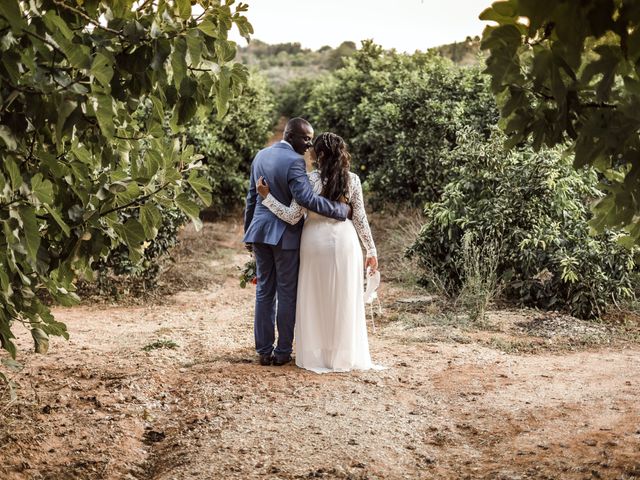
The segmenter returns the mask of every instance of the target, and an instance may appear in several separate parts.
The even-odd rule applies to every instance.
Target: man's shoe
[[[272,363],[275,366],[281,366],[291,362],[292,361],[292,357],[291,356],[287,356],[282,358],[274,357]]]
[[[259,358],[259,362],[261,366],[268,366],[272,364],[273,358],[270,354],[260,354]]]

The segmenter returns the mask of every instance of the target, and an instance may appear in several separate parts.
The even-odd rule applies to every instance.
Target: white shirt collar
[[[285,140],[283,138],[280,142],[280,143],[284,143],[288,145],[292,148],[293,148],[291,144]]]

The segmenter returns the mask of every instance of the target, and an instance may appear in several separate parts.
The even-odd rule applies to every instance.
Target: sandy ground
[[[172,263],[165,267],[164,290],[176,293],[128,306],[89,302],[74,308],[55,308],[55,315],[69,326],[71,340],[53,339],[47,356],[32,354],[27,331],[20,336],[21,360],[26,367],[11,378],[19,384],[18,400],[0,402],[0,479],[248,479],[340,478],[363,479],[444,478],[531,479],[640,478],[640,347],[609,326],[585,324],[560,315],[529,311],[493,311],[482,325],[473,325],[434,304],[402,301],[421,293],[387,281],[381,291],[385,314],[377,318],[377,334],[369,333],[373,360],[388,367],[385,371],[319,375],[294,367],[259,367],[253,351],[252,319],[254,288],[238,287],[238,268],[249,258],[242,248],[240,223],[207,224],[199,234],[187,228]],[[639,331],[627,322],[626,333]]]

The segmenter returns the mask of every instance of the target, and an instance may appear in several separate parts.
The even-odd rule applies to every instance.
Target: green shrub
[[[202,160],[206,167],[205,174],[212,187],[212,203],[208,210],[215,215],[223,215],[242,205],[248,183],[248,179],[251,162],[256,153],[264,147],[272,131],[276,118],[273,96],[270,92],[265,80],[256,75],[252,75],[240,96],[230,101],[229,112],[222,120],[217,120],[215,108],[210,117],[202,121],[194,121],[187,129],[187,143],[194,145],[196,152],[205,156]]]
[[[0,345],[14,360],[17,354],[15,339],[16,328],[24,327],[31,333],[37,353],[47,352],[49,335],[68,337],[66,326],[56,320],[43,300],[44,295],[67,307],[78,302],[75,280],[93,277],[92,264],[117,244],[127,244],[130,258],[139,259],[145,242],[153,237],[162,219],[157,206],[175,205],[196,222],[201,206],[190,199],[186,189],[194,186],[206,197],[207,182],[198,175],[192,148],[186,148],[161,130],[165,115],[170,115],[173,134],[179,134],[195,114],[205,114],[214,100],[224,114],[229,99],[237,95],[249,74],[245,66],[232,62],[236,45],[225,38],[234,24],[246,39],[253,29],[244,15],[247,5],[204,1],[138,2],[97,0],[81,2],[1,0],[0,5],[1,56],[0,173]],[[133,116],[141,103],[147,101],[153,104],[152,112],[141,122]],[[132,217],[122,224],[118,211],[141,209],[140,222]],[[191,16],[191,2],[202,12],[198,22]],[[143,150],[143,143],[152,144],[154,148]],[[182,174],[188,170],[190,175],[185,182]]]
[[[610,303],[633,296],[634,250],[630,251],[617,244],[618,235],[612,232],[590,237],[588,221],[591,217],[588,204],[599,196],[596,174],[590,170],[576,171],[559,149],[543,149],[537,153],[527,147],[509,152],[503,150],[504,135],[495,131],[488,142],[477,133],[468,129],[458,133],[458,146],[442,160],[451,167],[452,180],[445,188],[440,201],[427,204],[425,211],[427,222],[408,254],[416,257],[425,270],[424,283],[431,277],[446,280],[453,291],[459,290],[464,281],[463,236],[470,234],[480,241],[498,242],[501,246],[497,272],[504,284],[506,296],[523,304],[550,309],[564,309],[581,318],[590,318],[602,315]]]
[[[243,204],[251,160],[257,151],[265,145],[274,120],[273,99],[264,81],[254,74],[245,86],[240,96],[230,100],[228,114],[221,120],[216,119],[216,109],[205,120],[195,119],[186,128],[186,145],[192,145],[196,153],[203,156],[204,174],[211,186],[212,203],[205,211],[215,217],[226,214]],[[132,276],[139,280],[143,291],[155,287],[159,268],[158,260],[177,243],[177,235],[181,227],[189,220],[176,206],[158,206],[162,219],[157,235],[146,243],[140,259],[135,261],[130,260],[126,245],[118,245],[109,252],[108,256],[94,264],[98,272],[97,285],[101,291],[114,291],[114,276]],[[129,217],[138,219],[138,210],[118,212],[120,220],[123,224]],[[190,188],[190,196],[196,201],[197,193]],[[169,127],[165,124],[166,134],[170,135]],[[186,180],[191,172],[186,172],[184,176]]]
[[[497,111],[485,76],[478,67],[461,68],[434,52],[407,55],[384,51],[373,43],[365,42],[362,49],[347,61],[346,67],[338,70],[314,88],[307,106],[316,131],[331,130],[343,136],[349,144],[355,168],[368,183],[373,201],[378,203],[391,199],[395,202],[408,202],[418,205],[438,199],[449,177],[447,168],[439,160],[457,144],[457,131],[468,125],[487,135],[491,125],[497,122]]]
[[[346,61],[346,66],[328,76],[314,88],[307,106],[309,117],[317,131],[330,130],[342,136],[351,143],[357,132],[352,117],[359,104],[365,99],[395,84],[400,84],[410,69],[407,63],[418,65],[426,55],[418,54],[414,57],[385,52],[381,47],[369,41],[365,41],[360,51],[356,52],[352,58]]]
[[[188,221],[188,217],[179,210],[172,207],[159,207],[159,213],[163,217],[156,236],[145,244],[141,260],[134,262],[130,259],[126,245],[120,245],[110,250],[107,257],[96,262],[94,268],[98,273],[96,280],[96,285],[102,293],[117,291],[118,276],[135,277],[140,284],[140,289],[144,291],[155,288],[160,266],[158,260],[177,244],[177,236],[181,227]],[[126,221],[128,215],[120,214],[121,221]],[[130,214],[137,219],[138,211],[134,211]],[[91,288],[86,284],[84,288]]]
[[[295,79],[288,83],[277,92],[278,104],[278,110],[279,114],[287,118],[300,117],[306,117],[307,113],[306,106],[310,99],[314,87],[318,84],[321,79],[317,77],[311,78],[305,77],[301,77]]]
[[[142,349],[143,351],[148,352],[159,349],[168,349],[175,350],[180,346],[172,340],[166,339],[160,339],[145,345]]]

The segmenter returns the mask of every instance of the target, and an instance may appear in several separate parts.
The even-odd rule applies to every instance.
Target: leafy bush
[[[135,277],[135,281],[139,281],[141,289],[145,291],[155,288],[160,266],[158,261],[177,244],[179,229],[190,219],[178,209],[170,207],[158,207],[162,218],[155,237],[143,245],[144,249],[141,258],[135,262],[129,257],[127,246],[122,244],[110,250],[108,256],[99,260],[92,266],[98,273],[96,280],[96,287],[103,293],[109,293],[117,291],[117,276]],[[125,215],[121,215],[122,221],[126,221]],[[132,216],[137,217],[135,210]],[[87,284],[85,288],[91,288]]]
[[[609,228],[624,229],[627,235],[622,241],[628,245],[640,245],[640,202],[637,195],[640,190],[640,146],[638,106],[640,102],[640,71],[637,67],[640,56],[640,44],[637,40],[640,29],[640,18],[637,2],[592,0],[546,2],[507,0],[494,3],[480,14],[481,19],[493,23],[484,29],[481,48],[489,51],[486,72],[492,76],[491,86],[499,102],[503,125],[512,146],[530,137],[534,147],[542,145],[550,146],[570,142],[576,167],[591,166],[607,178],[601,187],[605,194],[593,208],[595,215],[592,226],[599,231]]]
[[[273,97],[264,79],[256,75],[252,75],[239,96],[230,101],[228,114],[221,120],[217,120],[215,108],[210,116],[201,121],[196,119],[187,129],[186,134],[187,142],[193,145],[196,152],[204,156],[202,160],[206,177],[212,188],[212,201],[208,210],[216,215],[222,215],[243,204],[251,162],[256,153],[265,145],[272,131],[276,118]]]
[[[479,134],[468,129],[459,133],[458,145],[443,161],[452,167],[453,180],[447,185],[439,201],[427,204],[425,211],[427,222],[409,254],[417,257],[425,269],[424,282],[431,276],[446,280],[452,290],[459,290],[464,280],[462,240],[466,233],[488,243],[497,242],[501,247],[497,271],[505,285],[505,295],[523,304],[550,309],[565,309],[582,319],[602,315],[610,303],[631,296],[635,251],[623,248],[617,242],[618,235],[608,231],[595,237],[590,236],[588,222],[591,216],[588,205],[600,195],[596,174],[591,170],[575,171],[559,149],[543,149],[536,153],[528,146],[507,153],[503,148],[504,136],[495,130],[488,142]]]
[[[258,76],[252,76],[240,95],[230,101],[227,115],[221,120],[217,120],[217,111],[214,107],[211,114],[203,119],[196,118],[188,125],[185,135],[187,144],[191,145],[195,152],[203,157],[201,171],[210,185],[211,199],[207,198],[209,205],[203,215],[221,216],[241,205],[246,193],[246,186],[251,160],[257,151],[264,146],[272,127],[274,118],[273,99],[264,81]],[[120,244],[111,249],[107,257],[94,264],[94,268],[98,271],[97,286],[103,293],[116,290],[117,276],[123,275],[136,277],[135,280],[141,282],[143,291],[155,287],[159,268],[158,260],[176,244],[179,230],[190,219],[177,208],[168,206],[158,206],[163,221],[158,225],[156,237],[145,243],[140,258],[131,260],[126,245]],[[123,224],[130,218],[139,219],[138,210],[119,212],[119,219]],[[191,197],[197,201],[198,194],[196,190],[190,189]],[[167,119],[165,129],[167,136],[171,135]],[[146,109],[142,109],[144,117],[148,113]],[[185,182],[189,178],[185,172]]]
[[[467,36],[464,42],[456,42],[435,47],[435,50],[442,56],[451,60],[455,63],[461,65],[475,65],[481,61],[480,52],[480,37],[476,36],[473,37]]]
[[[370,42],[365,42],[362,49],[347,61],[347,67],[338,70],[314,88],[307,109],[317,130],[331,130],[343,136],[349,144],[355,167],[368,182],[373,201],[409,202],[420,205],[437,199],[448,180],[448,172],[439,159],[457,144],[457,131],[467,125],[488,135],[489,127],[497,122],[497,111],[485,77],[478,67],[462,68],[439,56],[435,51],[410,55],[387,52]]]
[[[401,83],[410,69],[407,63],[412,63],[415,67],[424,63],[425,54],[417,54],[413,57],[395,54],[386,54],[383,48],[370,41],[364,41],[361,49],[349,60],[344,68],[339,69],[327,77],[314,88],[307,106],[309,117],[317,131],[330,130],[342,136],[351,143],[358,132],[352,118],[354,113],[362,101],[376,93]]]
[[[277,92],[278,104],[278,110],[281,115],[287,118],[300,117],[306,117],[308,113],[306,109],[307,104],[310,100],[313,89],[319,82],[320,78],[316,77],[312,78],[305,77],[301,77],[295,79],[288,83]]]
[[[191,2],[145,2],[92,0],[72,6],[67,2],[31,2],[4,0],[0,3],[0,78],[0,224],[0,345],[16,358],[13,327],[17,322],[30,330],[38,353],[47,351],[49,335],[68,336],[65,325],[56,321],[41,299],[45,292],[60,304],[70,305],[78,301],[74,283],[78,277],[92,278],[94,262],[119,244],[126,244],[132,260],[140,258],[145,242],[154,237],[162,220],[160,207],[175,206],[197,222],[200,208],[189,196],[190,187],[205,201],[209,186],[197,172],[193,149],[165,134],[162,127],[166,112],[171,112],[170,126],[175,135],[196,115],[206,115],[214,100],[220,114],[225,114],[229,99],[237,94],[249,76],[246,67],[234,62],[235,44],[227,40],[227,32],[235,24],[246,38],[253,31],[244,14],[247,6],[196,1],[204,13],[196,20],[191,14]],[[134,117],[141,103],[152,104],[151,113],[141,120]],[[138,211],[139,218],[131,214],[123,223],[119,213]]]

